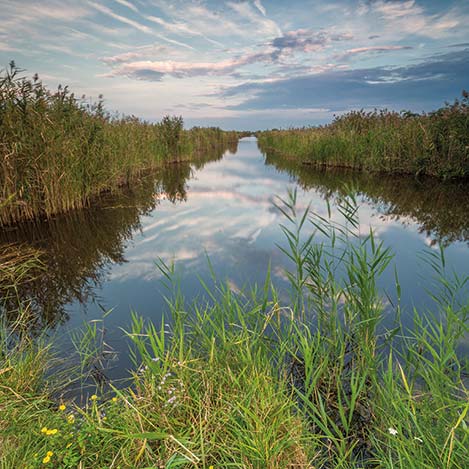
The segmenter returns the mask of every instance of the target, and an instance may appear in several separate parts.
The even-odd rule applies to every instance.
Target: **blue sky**
[[[459,96],[463,88],[469,88],[469,0],[291,0],[287,1],[271,0],[228,1],[130,0],[0,0],[0,64],[5,67],[12,58],[31,74],[37,72],[48,85],[68,84],[76,93],[94,97],[104,93],[107,108],[151,120],[158,120],[165,114],[183,115],[187,125],[219,125],[225,128],[250,129],[327,123],[336,114],[352,109],[382,107],[420,111],[433,109]]]

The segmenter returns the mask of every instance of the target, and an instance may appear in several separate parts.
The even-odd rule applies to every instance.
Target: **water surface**
[[[166,292],[155,264],[160,258],[168,263],[175,262],[182,290],[188,300],[205,295],[199,277],[210,284],[209,259],[218,278],[226,280],[235,292],[255,282],[262,284],[270,262],[273,282],[286,292],[285,257],[275,245],[286,245],[278,223],[285,221],[273,204],[277,195],[285,196],[288,188],[299,187],[298,205],[301,210],[311,202],[313,211],[323,215],[327,213],[325,198],[331,202],[334,216],[334,200],[348,185],[361,193],[360,230],[365,235],[372,226],[377,236],[395,253],[393,264],[380,280],[380,287],[391,299],[395,297],[393,265],[397,268],[403,289],[402,302],[404,314],[416,306],[422,310],[433,307],[426,292],[432,272],[428,265],[421,261],[418,254],[443,244],[446,248],[447,269],[453,269],[461,275],[469,273],[469,194],[464,183],[445,184],[431,180],[340,172],[321,171],[261,154],[253,137],[239,141],[238,148],[220,157],[208,157],[195,164],[171,165],[154,175],[148,175],[134,188],[103,197],[98,206],[41,223],[27,224],[0,233],[0,242],[22,241],[43,249],[46,268],[37,280],[23,287],[22,296],[32,298],[37,323],[40,327],[47,325],[62,334],[68,329],[79,327],[83,321],[102,318],[103,312],[113,310],[105,319],[108,343],[122,355],[114,375],[120,376],[130,364],[126,357],[127,343],[123,341],[121,328],[129,328],[131,310],[158,323],[167,309],[164,298]]]

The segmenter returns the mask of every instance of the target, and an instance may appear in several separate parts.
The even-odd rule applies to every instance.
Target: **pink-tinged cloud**
[[[366,12],[371,12],[376,14],[386,23],[388,28],[398,31],[402,34],[416,34],[432,38],[438,38],[443,36],[453,29],[463,24],[468,19],[463,17],[458,17],[457,9],[452,9],[446,12],[431,15],[426,13],[425,9],[414,0],[377,0],[366,7]]]
[[[252,53],[247,53],[228,59],[215,62],[166,61],[136,60],[134,59],[146,57],[140,50],[105,58],[101,61],[115,68],[106,76],[123,76],[152,81],[159,81],[166,75],[179,78],[209,75],[216,76],[234,74],[239,68],[249,65],[260,63],[275,65],[281,65],[285,59],[291,58],[293,54],[308,53],[322,50],[330,44],[339,41],[350,40],[351,36],[347,34],[332,34],[322,31],[318,32],[305,29],[301,29],[287,32],[262,45],[262,49],[258,52]]]
[[[280,53],[303,52],[313,52],[325,48],[329,43],[353,39],[350,34],[332,34],[322,31],[317,32],[309,29],[297,29],[299,30],[288,31],[283,35],[274,39],[270,44]]]
[[[360,54],[375,53],[383,53],[397,51],[414,49],[410,46],[384,45],[386,46],[376,46],[362,47],[350,49],[346,50],[344,53],[336,55],[335,58],[340,60],[343,59],[348,58],[352,56]]]
[[[249,54],[237,58],[229,59],[217,62],[188,62],[166,61],[139,61],[124,63],[110,73],[109,76],[125,76],[143,79],[158,81],[165,75],[170,75],[179,78],[206,75],[223,75],[232,72],[242,66],[261,60],[265,60],[267,56],[261,56],[261,54]],[[115,57],[108,59],[107,63],[118,63]]]

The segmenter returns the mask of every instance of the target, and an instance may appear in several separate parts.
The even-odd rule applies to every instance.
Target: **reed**
[[[31,79],[26,78],[21,70],[12,62],[9,68],[0,74],[0,210],[0,226],[38,217],[49,218],[56,214],[78,208],[89,206],[95,197],[104,191],[110,191],[121,185],[133,183],[142,173],[161,167],[166,163],[192,159],[201,153],[215,149],[224,150],[237,143],[238,136],[237,132],[224,132],[217,128],[198,128],[184,130],[182,117],[164,117],[161,122],[154,124],[143,121],[133,116],[122,117],[106,112],[101,95],[98,102],[90,104],[85,97],[78,98],[65,87],[60,87],[54,92],[49,91],[36,75]]]
[[[366,237],[358,232],[357,207],[354,195],[344,196],[339,209],[344,219],[328,219],[308,211],[298,213],[295,192],[277,202],[278,209],[285,215],[285,253],[295,264],[289,273],[292,303],[281,303],[279,293],[271,284],[269,273],[263,287],[236,294],[214,277],[213,285],[205,285],[210,302],[186,303],[174,278],[174,268],[159,264],[170,296],[168,317],[157,325],[134,315],[127,334],[135,367],[128,387],[100,386],[90,391],[82,403],[70,401],[60,391],[64,375],[54,376],[51,349],[44,341],[18,340],[18,336],[3,332],[0,359],[0,467],[121,467],[144,468],[154,467],[347,468],[466,468],[469,438],[468,365],[457,353],[468,330],[467,278],[453,277],[445,263],[444,251],[429,250],[426,255],[436,274],[430,289],[435,306],[427,312],[414,310],[412,330],[402,326],[399,302],[402,287],[396,274],[394,302],[386,309],[376,281],[392,260],[392,253],[370,232]],[[76,369],[77,377],[102,354],[102,337],[95,323],[73,337],[84,364]],[[383,315],[394,314],[394,327],[388,331],[382,324]]]
[[[362,111],[353,111],[335,118],[331,124],[320,127],[257,132],[259,147],[265,154],[277,152],[283,157],[297,160],[304,164],[319,166],[351,168],[355,170],[391,173],[435,176],[443,179],[458,178],[467,178],[469,174],[469,93],[464,91],[461,99],[428,114],[415,114],[407,111],[401,113],[385,110],[369,112]]]

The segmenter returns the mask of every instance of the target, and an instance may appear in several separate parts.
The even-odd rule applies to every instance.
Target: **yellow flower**
[[[47,433],[48,430],[47,427],[42,427],[41,429],[41,433]]]
[[[69,414],[67,417],[67,419],[68,423],[73,424],[75,421],[75,416],[73,414]]]
[[[59,431],[56,429],[50,429],[46,430],[46,435],[54,435]]]
[[[46,456],[50,457],[53,456],[54,453],[52,451],[48,451],[46,454]]]
[[[89,398],[93,401],[96,401],[98,397],[96,396],[98,395],[94,394]]]
[[[64,411],[66,408],[67,407],[63,404],[62,404],[57,408],[61,411]]]
[[[117,402],[118,398],[116,397],[114,397],[111,399],[113,403]]]
[[[42,462],[45,464],[49,462],[50,460],[50,456],[47,456],[43,458]]]

